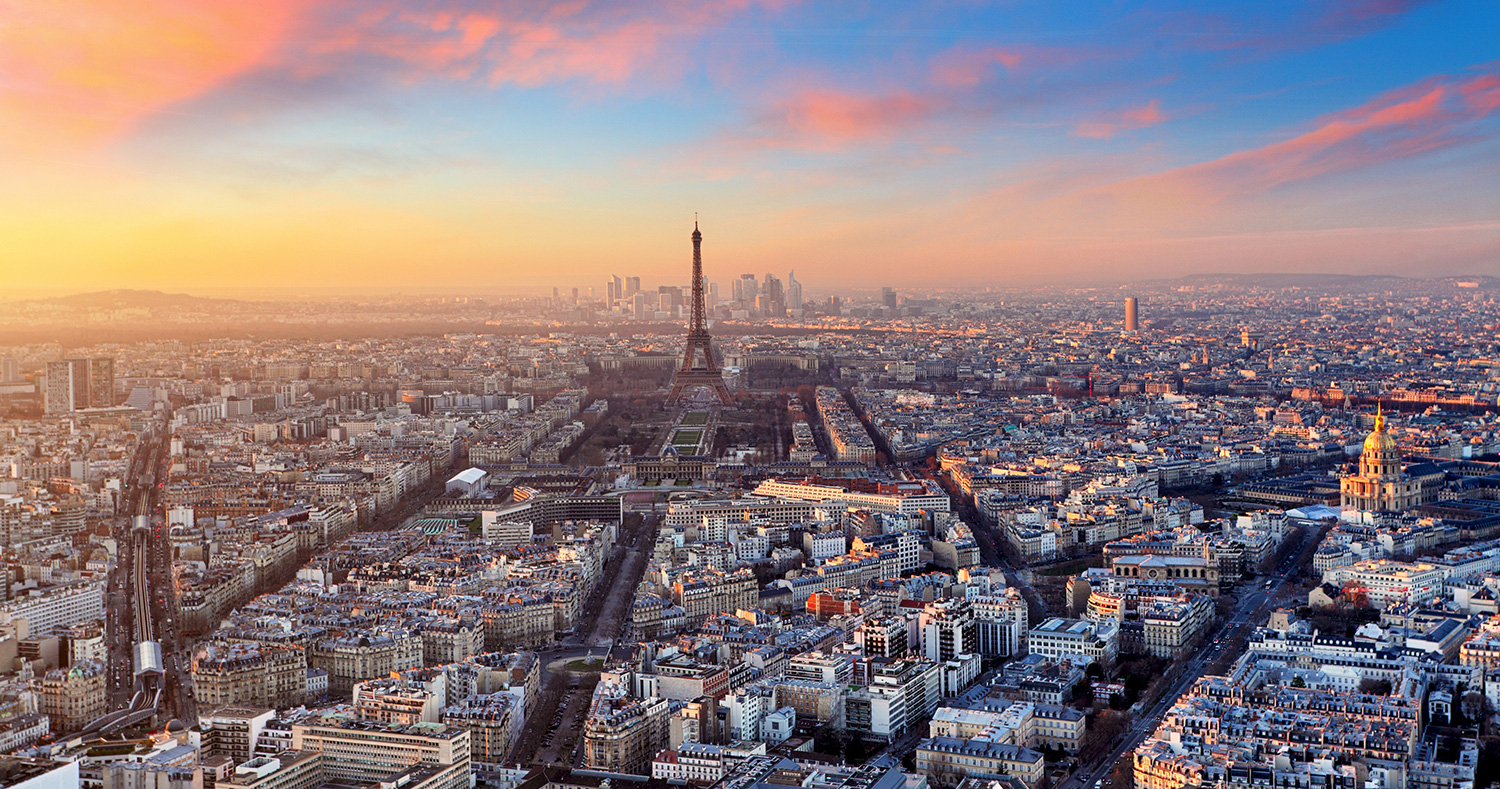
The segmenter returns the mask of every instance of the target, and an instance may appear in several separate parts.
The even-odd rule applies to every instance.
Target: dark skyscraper
[[[1124,329],[1130,332],[1135,332],[1139,330],[1138,321],[1138,303],[1136,297],[1127,297],[1125,300],[1125,306]]]

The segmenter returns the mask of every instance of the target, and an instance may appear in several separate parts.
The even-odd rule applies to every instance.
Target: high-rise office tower
[[[762,284],[761,293],[765,305],[761,308],[762,313],[773,316],[781,316],[785,314],[785,295],[782,282],[772,274],[767,273]]]
[[[681,287],[677,286],[662,285],[657,288],[662,309],[666,309],[683,306],[685,302]]]
[[[10,383],[19,381],[21,379],[18,362],[12,358],[0,359],[0,383]]]
[[[611,280],[606,283],[606,293],[607,303],[612,304],[623,296],[623,283],[621,278],[617,275],[612,275]]]
[[[786,288],[786,303],[789,309],[801,309],[803,306],[803,296],[801,283],[796,280],[794,270],[789,273]]]
[[[1138,331],[1138,303],[1136,297],[1126,297],[1125,302],[1125,310],[1124,327],[1126,331],[1133,332]]]
[[[747,306],[753,306],[759,294],[759,287],[755,275],[751,274],[743,274],[740,279],[739,283],[740,289],[736,299]]]
[[[898,305],[897,295],[891,287],[882,287],[882,302],[884,306],[890,309],[895,309]]]
[[[625,280],[625,288],[624,297],[629,298],[641,291],[640,277],[636,277],[627,277]]]
[[[44,405],[46,413],[66,413],[85,408],[106,407],[114,404],[114,371],[112,358],[99,357],[91,359],[79,358],[55,361],[47,363]]]

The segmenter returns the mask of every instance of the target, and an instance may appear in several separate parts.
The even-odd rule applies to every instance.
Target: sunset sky
[[[512,288],[600,286],[610,273],[641,276],[648,284],[686,280],[693,212],[702,216],[708,279],[791,270],[811,289],[1114,282],[1209,271],[1304,271],[1500,275],[1500,2],[1396,1],[1250,2],[797,2],[790,0],[504,2],[365,0],[0,0],[0,290],[140,288],[199,291],[233,288]]]

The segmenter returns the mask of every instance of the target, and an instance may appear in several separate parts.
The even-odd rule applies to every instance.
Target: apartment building
[[[388,633],[343,636],[316,642],[309,647],[307,659],[310,668],[322,669],[329,674],[329,692],[340,695],[350,693],[355,682],[388,676],[392,673],[423,666],[423,640],[416,634],[405,631],[393,631]]]
[[[245,706],[226,706],[199,715],[199,725],[202,732],[202,749],[206,754],[226,756],[236,763],[247,762],[261,750],[261,736],[275,716],[275,709]]]
[[[115,375],[113,357],[66,359],[48,362],[46,368],[46,379],[44,387],[44,411],[49,414],[61,414],[88,408],[105,408],[114,405]]]
[[[1192,645],[1199,635],[1207,631],[1214,618],[1214,606],[1206,596],[1187,594],[1179,596],[1154,599],[1137,606],[1136,613],[1142,624],[1142,649],[1148,654],[1158,657],[1172,659],[1181,654]]]
[[[620,696],[596,696],[594,706],[585,724],[583,734],[584,764],[591,769],[647,775],[652,758],[669,744],[669,719],[672,712],[672,702],[656,697],[643,699]]]
[[[446,676],[438,673],[430,684],[401,677],[392,677],[356,683],[353,690],[353,702],[357,716],[362,720],[378,721],[394,726],[409,726],[424,722],[432,723],[439,722],[446,697]]]
[[[1086,716],[1082,711],[1062,705],[1040,704],[1025,701],[1003,704],[997,699],[985,698],[977,708],[944,706],[935,711],[929,725],[929,737],[945,737],[964,740],[976,738],[1008,743],[1034,749],[1055,747],[1075,754],[1081,745],[1086,728]]]
[[[971,602],[963,597],[927,603],[919,615],[919,626],[921,649],[923,656],[932,661],[943,662],[965,655],[977,653],[979,646],[979,626]]]
[[[1016,745],[976,739],[964,740],[946,737],[935,737],[922,740],[916,750],[916,771],[925,774],[934,786],[953,787],[968,777],[996,779],[1013,777],[1033,789],[1040,783],[1044,772],[1043,755],[1038,751]]]
[[[867,619],[858,626],[853,635],[854,642],[861,647],[864,655],[869,658],[892,658],[903,657],[911,650],[910,623],[907,615],[874,619]]]
[[[845,721],[848,729],[880,739],[889,739],[920,725],[938,706],[941,699],[942,665],[933,661],[909,658],[872,667],[869,685],[848,692],[844,700]]]
[[[976,622],[977,638],[977,650],[983,657],[1014,657],[1024,652],[1027,646],[1028,616],[1028,604],[1018,590],[1006,589],[995,595],[980,595],[969,598]]]
[[[754,608],[758,602],[758,592],[754,575],[746,568],[727,573],[712,567],[679,575],[672,588],[673,601],[683,608],[688,626],[695,626],[713,614]]]
[[[1107,668],[1113,664],[1117,656],[1119,626],[1115,620],[1107,619],[1095,622],[1084,620],[1054,617],[1047,620],[1032,629],[1028,634],[1028,649],[1030,654],[1054,658],[1062,658],[1076,655],[1085,657]]]
[[[70,584],[29,590],[11,599],[0,602],[0,624],[10,624],[24,619],[28,624],[28,633],[33,636],[49,635],[59,628],[68,628],[75,625],[104,618],[103,596],[104,586],[102,581],[89,580]]]
[[[442,709],[442,723],[453,727],[466,729],[471,735],[471,760],[477,765],[499,766],[504,764],[508,750],[520,733],[525,713],[514,695],[502,691],[470,698]]]
[[[307,696],[307,653],[301,646],[244,641],[216,641],[201,645],[193,657],[191,666],[198,703],[210,708],[234,705],[249,705],[276,708],[285,708],[302,704]]]
[[[71,667],[48,670],[41,678],[33,680],[33,688],[37,693],[39,711],[50,719],[50,731],[56,734],[66,734],[80,731],[90,722],[106,712],[105,680],[105,665],[97,661],[75,662]]]
[[[1324,581],[1343,588],[1347,592],[1366,596],[1373,607],[1382,610],[1394,604],[1426,604],[1442,593],[1446,573],[1442,567],[1424,562],[1406,562],[1387,559],[1372,559],[1332,569],[1324,574]]]

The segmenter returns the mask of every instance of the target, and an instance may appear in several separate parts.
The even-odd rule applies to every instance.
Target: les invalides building
[[[1341,505],[1346,510],[1388,512],[1401,511],[1421,504],[1421,483],[1405,474],[1402,468],[1401,457],[1394,438],[1387,432],[1383,414],[1377,411],[1374,428],[1365,441],[1359,463],[1359,474],[1341,479]]]

